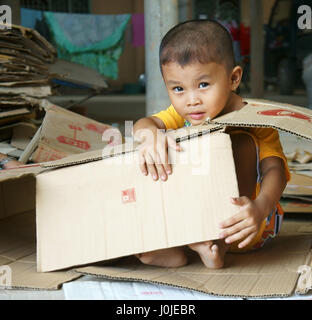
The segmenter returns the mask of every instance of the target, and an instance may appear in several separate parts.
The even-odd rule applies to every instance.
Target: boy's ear
[[[231,76],[231,81],[232,91],[235,91],[238,87],[241,81],[243,72],[242,68],[239,66],[235,66],[232,71]]]

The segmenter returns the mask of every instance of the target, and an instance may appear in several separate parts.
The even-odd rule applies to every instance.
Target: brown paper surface
[[[130,153],[103,160],[55,170],[37,176],[38,271],[49,271],[148,251],[217,238],[219,233],[218,223],[238,212],[237,207],[230,203],[230,196],[238,196],[238,190],[230,138],[228,134],[218,133],[180,142],[184,151],[177,154],[177,159],[173,167],[173,173],[166,182],[154,181],[141,173],[135,153]],[[170,154],[172,160],[174,155]]]
[[[51,105],[48,109],[42,125],[38,147],[31,157],[34,162],[42,162],[51,161],[63,158],[69,155],[102,149],[108,144],[108,141],[102,141],[103,133],[107,130],[112,128],[111,126],[95,121],[57,106]]]
[[[175,286],[221,296],[250,297],[262,297],[289,296],[293,294],[296,287],[299,275],[298,268],[303,265],[309,263],[310,252],[312,243],[312,236],[279,236],[263,248],[259,250],[252,252],[240,254],[228,253],[225,259],[225,268],[216,270],[207,269],[202,263],[197,255],[191,251],[189,254],[189,264],[183,267],[177,268],[163,268],[143,265],[139,260],[133,257],[129,257],[125,258],[114,266],[91,266],[75,269],[78,273],[93,275],[110,279],[130,281],[142,281]]]
[[[7,284],[6,288],[23,289],[58,289],[62,283],[78,278],[80,275],[71,271],[54,272],[46,273],[38,273],[36,269],[36,234],[35,211],[30,211],[1,220],[0,227],[0,268],[1,272],[0,279],[0,286]],[[3,278],[7,275],[7,279]],[[11,274],[9,278],[9,273]]]

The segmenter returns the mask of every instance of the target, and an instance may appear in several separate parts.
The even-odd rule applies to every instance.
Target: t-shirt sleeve
[[[172,105],[171,105],[165,110],[161,111],[158,113],[151,115],[158,118],[161,120],[162,120],[166,127],[166,130],[170,129],[174,129],[175,130],[184,126],[184,120],[176,111]]]
[[[278,131],[272,128],[255,128],[252,130],[253,132],[256,136],[258,140],[259,144],[259,159],[260,161],[268,157],[275,156],[281,158],[284,162],[285,168],[285,172],[287,180],[288,182],[290,179],[290,172],[288,167],[287,160],[283,152],[283,150],[279,137]]]

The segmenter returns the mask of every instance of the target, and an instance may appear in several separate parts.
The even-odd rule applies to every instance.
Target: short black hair
[[[235,61],[233,47],[232,38],[227,29],[218,22],[214,20],[207,19],[205,20],[192,20],[181,23],[175,26],[166,33],[161,42],[159,50],[159,59],[161,71],[162,71],[162,66],[174,61],[183,67],[193,62],[208,63],[213,62],[223,64],[227,71],[231,71],[235,66]]]

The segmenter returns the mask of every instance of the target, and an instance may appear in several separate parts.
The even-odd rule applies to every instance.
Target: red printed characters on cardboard
[[[273,116],[286,116],[295,118],[303,120],[310,122],[312,122],[311,118],[310,117],[298,112],[293,111],[284,109],[274,109],[272,110],[259,111],[256,113],[260,115]]]
[[[88,130],[96,132],[102,135],[105,130],[111,127],[107,125],[103,125],[101,126],[97,124],[91,123],[89,123],[85,125],[85,128]]]
[[[83,131],[81,130],[83,129],[78,126],[73,125],[69,125],[69,128],[74,130],[74,136],[73,138],[62,136],[57,137],[57,140],[61,143],[74,146],[78,148],[86,150],[90,149],[90,144],[86,141],[84,141],[76,139],[77,133],[77,131]]]

